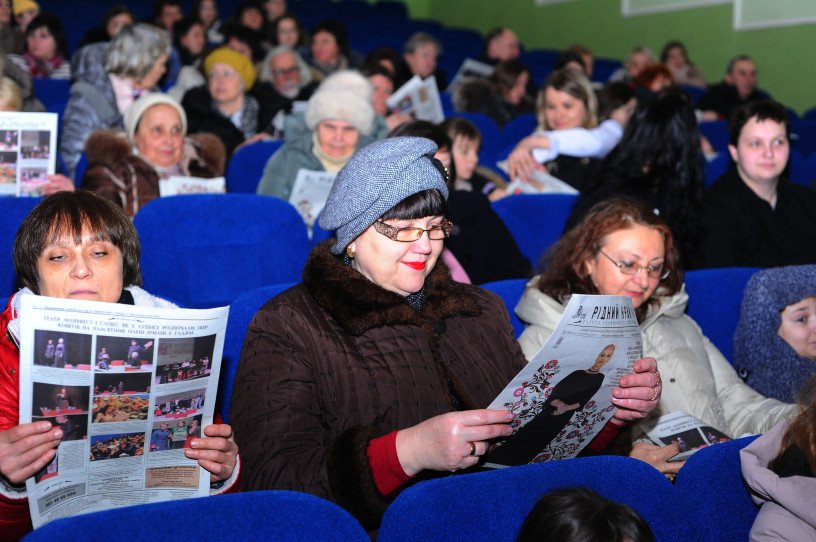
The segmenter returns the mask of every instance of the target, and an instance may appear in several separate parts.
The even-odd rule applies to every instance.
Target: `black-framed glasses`
[[[373,225],[376,231],[394,241],[403,242],[414,242],[421,238],[423,234],[427,232],[430,240],[440,240],[448,238],[451,234],[452,224],[449,220],[443,219],[439,225],[434,225],[427,229],[416,227],[405,227],[399,228],[388,224],[381,220],[377,220]]]
[[[633,262],[627,261],[616,261],[602,250],[598,251],[607,258],[619,269],[622,274],[633,276],[639,274],[642,269],[646,269],[647,275],[650,278],[663,280],[669,276],[669,269],[665,267],[663,263],[654,265],[642,266]]]

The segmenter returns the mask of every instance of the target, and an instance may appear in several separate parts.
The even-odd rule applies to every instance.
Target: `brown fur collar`
[[[226,158],[226,152],[223,144],[216,135],[204,133],[199,133],[185,138],[185,150],[181,161],[188,160],[187,168],[192,176],[207,177],[220,176],[224,173]],[[111,130],[97,130],[92,133],[86,142],[85,150],[89,166],[95,163],[110,165],[116,164],[132,154],[132,147],[124,132]]]
[[[452,280],[440,257],[425,282],[426,293],[423,310],[415,311],[400,294],[385,290],[369,280],[329,251],[333,239],[319,244],[311,252],[302,276],[304,284],[321,307],[325,310],[351,335],[360,335],[373,328],[400,324],[417,325],[430,331],[437,323],[454,316],[478,316],[481,311],[475,297],[460,285]]]

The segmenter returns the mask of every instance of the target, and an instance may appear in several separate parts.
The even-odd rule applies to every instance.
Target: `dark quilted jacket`
[[[308,492],[334,501],[355,514],[367,528],[375,528],[389,500],[376,491],[365,451],[371,439],[450,411],[486,407],[526,362],[513,336],[504,304],[497,296],[476,287],[453,282],[440,261],[427,278],[424,310],[415,312],[402,297],[379,287],[329,253],[326,242],[314,248],[303,274],[303,282],[267,302],[256,314],[248,330],[236,378],[231,409],[232,421],[245,466],[244,489],[288,489]]]

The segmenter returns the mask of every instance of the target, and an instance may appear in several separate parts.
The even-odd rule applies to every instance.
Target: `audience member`
[[[233,18],[239,24],[257,33],[261,34],[265,31],[265,27],[267,22],[266,13],[260,0],[242,0],[238,5]]]
[[[403,59],[397,51],[390,47],[379,47],[369,52],[364,61],[364,66],[369,66],[373,64],[378,64],[382,66],[390,72],[395,80],[395,86],[402,79],[404,79],[405,72],[407,72],[407,68]]]
[[[451,152],[455,168],[455,173],[452,177],[454,190],[474,191],[485,194],[492,202],[507,195],[502,187],[504,183],[500,183],[492,175],[488,175],[478,164],[482,143],[482,137],[478,127],[468,120],[462,117],[449,117],[441,124],[441,128],[445,131],[452,142]]]
[[[309,100],[305,116],[305,128],[295,133],[287,126],[285,130],[286,142],[268,161],[256,193],[276,196],[288,200],[299,170],[304,170],[337,172],[345,165],[357,149],[371,141],[370,136],[374,126],[374,114],[370,96],[370,87],[365,97],[353,89],[361,85],[368,87],[368,82],[356,72],[344,71],[334,74],[325,80]]]
[[[214,134],[202,133],[186,139],[187,121],[184,111],[178,103],[168,96],[160,93],[150,93],[142,96],[129,107],[124,118],[125,134],[105,130],[94,132],[88,139],[85,150],[88,160],[88,167],[82,179],[82,189],[93,191],[121,206],[129,216],[134,216],[146,203],[160,196],[159,181],[173,175],[213,178],[223,174],[225,163],[225,153],[223,145]]]
[[[584,45],[578,44],[573,44],[566,49],[566,51],[576,53],[581,56],[583,63],[585,73],[588,79],[592,79],[594,72],[594,65],[595,59],[593,51]]]
[[[77,56],[78,60],[73,64],[74,82],[71,88],[71,96],[62,118],[59,150],[65,164],[67,176],[73,177],[87,138],[94,129],[123,129],[122,116],[138,94],[152,90],[157,84],[165,70],[165,64],[170,54],[170,46],[166,33],[146,24],[124,26],[109,44],[92,44],[83,48]]]
[[[657,63],[643,69],[638,76],[633,79],[632,83],[639,101],[646,99],[661,91],[674,85],[673,75],[666,65],[661,63]]]
[[[15,20],[22,33],[25,33],[29,24],[41,11],[39,4],[33,0],[12,0],[12,9]]]
[[[760,508],[750,532],[750,542],[774,541],[797,542],[816,539],[816,509],[813,505],[813,496],[816,492],[816,375],[801,388],[799,395],[799,414],[791,421],[783,421],[740,451],[742,475],[754,501]]]
[[[702,235],[701,229],[703,181],[701,167],[700,139],[693,107],[687,97],[678,90],[667,89],[640,104],[626,127],[620,142],[606,157],[600,165],[599,172],[585,187],[567,223],[568,228],[574,226],[595,203],[616,196],[629,196],[644,202],[652,209],[656,209],[671,229],[675,244],[685,265],[690,265],[697,261]]]
[[[336,71],[359,67],[361,59],[358,53],[352,52],[349,43],[347,30],[342,23],[332,20],[324,20],[319,22],[312,28],[310,49],[304,53],[304,60],[312,67],[316,81],[320,81],[330,74]]]
[[[414,119],[410,114],[403,113],[397,110],[392,110],[387,106],[387,101],[393,93],[395,89],[395,81],[394,77],[390,71],[380,63],[366,65],[362,68],[361,72],[368,80],[372,88],[372,105],[377,116],[384,119],[388,132],[392,131],[399,126]]]
[[[619,82],[630,83],[646,68],[658,62],[652,51],[645,47],[638,46],[632,49],[624,64],[624,66],[616,70],[609,78],[609,82]]]
[[[572,487],[554,490],[542,496],[527,516],[515,541],[517,542],[654,542],[655,537],[647,523],[629,506],[612,501],[587,488],[579,487]]]
[[[260,34],[254,32],[231,19],[221,27],[221,33],[223,37],[223,46],[228,47],[242,54],[254,62],[263,58],[262,46],[260,42]]]
[[[21,53],[24,45],[24,38],[23,33],[16,24],[12,16],[12,5],[11,0],[0,0],[0,54]]]
[[[747,384],[765,395],[793,403],[797,391],[811,375],[816,374],[816,265],[804,265],[773,268],[761,271],[752,276],[745,289],[739,321],[734,336],[734,365]]]
[[[525,93],[531,77],[529,68],[519,60],[514,59],[500,62],[496,65],[492,74],[487,80],[480,78],[474,78],[457,85],[453,93],[452,100],[457,111],[476,112],[489,115],[500,128],[518,116],[535,113],[535,106],[533,100]]]
[[[691,86],[706,89],[707,85],[702,73],[699,68],[690,61],[687,50],[683,42],[677,40],[673,40],[666,43],[661,51],[660,62],[667,66],[671,72],[674,80],[677,85]]]
[[[444,219],[447,190],[444,169],[433,157],[438,147],[425,138],[393,137],[370,144],[356,153],[339,173],[321,215],[320,227],[337,232],[335,238],[315,246],[307,262],[301,283],[266,303],[252,320],[238,367],[230,412],[238,435],[247,475],[243,478],[248,489],[295,489],[336,501],[362,521],[364,528],[376,528],[385,509],[401,488],[415,480],[472,467],[487,450],[487,439],[510,435],[511,414],[503,410],[483,410],[525,362],[511,331],[502,301],[494,294],[469,285],[453,283],[439,257],[452,225]],[[649,386],[657,385],[654,360],[637,360],[638,374],[624,375],[612,403],[633,407],[616,410],[616,421],[643,417],[655,407],[659,398]],[[343,366],[343,379],[319,376],[335,374]],[[637,398],[622,403],[618,396]],[[293,402],[293,397],[311,398]]]
[[[176,101],[181,101],[186,91],[206,83],[205,79],[201,72],[201,66],[206,45],[206,40],[203,24],[197,18],[187,17],[177,22],[174,26],[173,38],[174,48],[178,52],[181,65],[179,73],[174,85],[167,91]]]
[[[57,79],[71,79],[71,68],[64,29],[60,20],[57,16],[50,13],[41,13],[30,22],[25,32],[25,42],[24,51],[21,55],[13,54],[6,55],[6,59],[22,70],[26,71],[33,77]]]
[[[274,114],[271,105],[256,97],[252,91],[256,78],[256,72],[251,60],[242,54],[226,46],[222,46],[207,55],[203,63],[203,70],[208,80],[207,84],[197,87],[186,92],[182,101],[188,120],[190,133],[205,132],[215,134],[222,142],[229,158],[238,146],[270,137],[271,122]]]
[[[286,0],[263,0],[262,3],[265,10],[265,14],[268,20],[272,21],[281,17],[287,13],[288,6]]]
[[[757,69],[753,59],[746,55],[740,55],[731,59],[728,63],[723,81],[710,87],[707,93],[702,96],[697,104],[697,108],[702,111],[704,120],[715,120],[719,118],[729,119],[736,108],[750,102],[770,99],[769,95],[764,91],[758,88]]]
[[[284,45],[296,51],[300,50],[306,46],[307,40],[300,21],[297,16],[291,13],[286,13],[272,21],[270,25],[270,32],[273,45]]]
[[[485,36],[485,43],[483,51],[479,58],[480,61],[494,65],[502,61],[517,59],[520,55],[519,41],[517,35],[510,29],[506,27],[497,27],[490,30]]]
[[[787,112],[782,104],[772,101],[759,101],[746,104],[735,111],[729,123],[729,152],[735,165],[706,191],[703,202],[706,232],[699,264],[703,267],[731,267],[735,266],[764,267],[816,263],[816,193],[811,189],[795,184],[783,177],[790,153],[790,127]]]
[[[437,88],[441,91],[447,87],[446,74],[437,67],[437,60],[442,52],[442,47],[438,40],[426,32],[417,32],[409,37],[403,48],[403,58],[408,68],[407,78],[418,76],[423,79],[433,76],[436,82]],[[405,81],[400,81],[397,86],[403,85]]]
[[[106,42],[110,41],[119,31],[124,26],[134,24],[136,20],[135,16],[129,7],[123,4],[116,4],[109,9],[105,14],[100,25],[92,29],[85,34],[78,47],[79,48],[93,43]]]
[[[682,287],[683,277],[672,231],[651,207],[635,200],[614,198],[594,206],[578,225],[567,233],[546,254],[543,273],[529,283],[516,309],[517,316],[528,325],[518,340],[526,357],[532,359],[549,337],[563,314],[569,296],[575,294],[625,295],[631,298],[642,331],[644,356],[655,357],[663,379],[659,415],[683,411],[732,437],[763,431],[792,413],[793,406],[762,396],[743,382],[731,365],[708,339],[703,336],[698,325],[685,313],[688,296]],[[638,444],[630,455],[648,462],[666,474],[675,473],[682,465],[668,460],[679,452],[676,446],[660,448],[646,444]]]
[[[271,49],[267,55],[260,69],[259,81],[255,86],[255,91],[273,112],[273,116],[280,111],[289,112],[294,101],[306,101],[310,98],[317,86],[317,82],[313,81],[311,71],[302,59],[299,54],[286,45],[280,45]]]
[[[181,0],[154,0],[154,11],[152,23],[156,26],[166,31],[172,39],[173,25],[184,17],[183,5]]]
[[[223,43],[224,38],[220,31],[223,22],[219,17],[219,10],[217,0],[195,0],[193,7],[193,12],[201,22],[205,31],[208,47],[217,47]]]
[[[18,418],[20,389],[19,372],[19,321],[23,297],[36,295],[59,298],[69,298],[161,308],[175,307],[172,303],[154,296],[139,287],[142,281],[139,263],[140,246],[138,234],[127,216],[114,204],[90,192],[81,190],[76,192],[63,192],[46,197],[23,221],[15,237],[13,250],[14,268],[23,288],[10,297],[6,308],[0,317],[0,363],[3,375],[9,375],[2,382],[0,428],[0,448],[4,451],[0,460],[0,510],[3,520],[3,537],[10,540],[20,538],[32,528],[24,481],[53,461],[64,433],[45,419],[20,425]],[[216,423],[204,428],[205,438],[199,440],[197,448],[183,452],[186,457],[197,460],[210,473],[211,494],[237,490],[239,467],[237,447],[232,440],[232,429],[227,425]]]

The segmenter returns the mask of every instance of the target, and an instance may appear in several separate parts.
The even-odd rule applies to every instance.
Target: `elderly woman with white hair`
[[[297,117],[288,120],[285,128],[286,142],[268,161],[257,190],[258,194],[272,195],[285,199],[289,198],[299,169],[338,172],[346,163],[358,148],[372,141],[371,136],[375,122],[375,115],[371,101],[371,90],[364,78],[358,74],[339,72],[325,80],[309,101],[304,119],[305,127],[297,122]]]
[[[224,147],[215,135],[203,133],[187,138],[187,118],[181,106],[169,96],[161,93],[149,93],[136,100],[127,111],[124,118],[125,133],[106,130],[94,132],[88,139],[86,147],[88,166],[82,180],[82,187],[97,193],[121,206],[128,216],[133,216],[147,203],[159,196],[159,180],[175,175],[212,178],[223,174],[225,161]]]
[[[59,150],[65,164],[67,175],[73,177],[87,138],[95,129],[123,129],[123,114],[139,94],[153,90],[165,71],[165,65],[170,53],[170,45],[166,32],[146,24],[137,24],[122,28],[109,44],[94,44],[84,47],[72,65],[74,80],[71,90],[71,96],[63,116]]]

